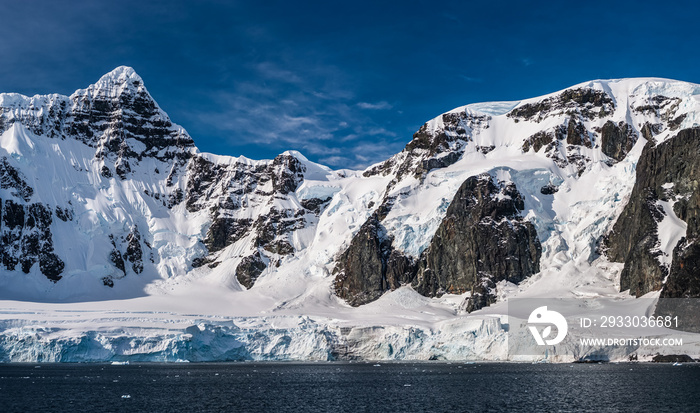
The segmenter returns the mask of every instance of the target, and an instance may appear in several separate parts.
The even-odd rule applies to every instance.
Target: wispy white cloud
[[[302,78],[296,73],[288,69],[282,68],[277,65],[270,62],[261,62],[255,66],[259,76],[265,79],[273,80],[277,80],[288,83],[299,84],[303,84],[304,82]]]
[[[381,101],[376,103],[362,102],[357,103],[357,106],[362,109],[377,110],[388,110],[393,108],[393,105],[385,101]]]
[[[368,165],[385,159],[402,147],[396,144],[397,135],[372,117],[394,106],[385,101],[372,102],[356,101],[352,92],[347,90],[348,81],[343,81],[345,74],[336,67],[317,65],[306,68],[304,63],[293,59],[287,64],[268,62],[260,63],[250,66],[256,75],[255,80],[234,83],[232,90],[220,90],[210,97],[215,110],[208,109],[191,114],[199,121],[209,125],[227,139],[228,146],[263,145],[279,152],[289,149],[298,150],[332,167],[363,169]],[[373,141],[372,145],[364,145],[367,139]]]
[[[373,127],[366,131],[366,134],[370,136],[382,135],[384,136],[395,137],[398,135],[397,134],[384,128],[378,127]]]

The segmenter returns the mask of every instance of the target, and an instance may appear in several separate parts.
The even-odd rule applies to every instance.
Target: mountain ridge
[[[192,138],[160,109],[132,68],[121,67],[101,79],[103,91],[94,85],[69,96],[0,96],[0,361],[138,361],[477,359],[512,360],[507,337],[518,317],[509,320],[509,300],[548,297],[574,300],[576,308],[605,313],[613,302],[652,315],[658,297],[696,297],[700,288],[696,271],[700,257],[697,233],[700,85],[651,78],[585,82],[544,96],[520,101],[473,104],[454,109],[425,122],[401,152],[362,171],[329,169],[292,150],[262,161],[199,152]],[[593,348],[552,360],[563,361],[603,355],[610,360],[627,360],[630,348]],[[638,349],[640,359],[650,358],[662,348]]]
[[[692,106],[700,86],[666,79],[641,78],[589,81],[539,97],[513,102],[485,102],[455,108],[426,122],[401,152],[362,171],[334,171],[309,161],[298,152],[289,150],[270,161],[260,161],[200,153],[191,137],[162,111],[132,67],[121,66],[101,77],[97,82],[68,96],[56,95],[26,97],[15,94],[1,94],[3,145],[7,168],[23,174],[21,164],[43,138],[74,139],[94,150],[94,157],[81,147],[82,156],[72,156],[73,169],[90,175],[84,184],[97,188],[85,205],[110,202],[116,192],[125,201],[116,205],[123,210],[116,215],[93,213],[90,220],[107,218],[109,230],[92,226],[91,232],[104,232],[103,258],[89,260],[80,268],[59,271],[72,278],[101,274],[101,282],[113,289],[129,274],[150,273],[151,280],[141,284],[168,284],[166,280],[211,270],[210,276],[235,288],[248,288],[289,260],[296,260],[315,240],[324,211],[348,208],[357,212],[352,221],[360,223],[378,212],[396,251],[416,259],[426,248],[452,200],[448,193],[440,196],[440,205],[429,205],[430,214],[407,214],[401,203],[415,203],[416,194],[430,192],[436,178],[448,170],[459,170],[467,158],[486,164],[497,155],[515,161],[521,154],[550,171],[536,179],[538,187],[525,191],[524,218],[535,223],[539,242],[546,242],[546,228],[555,217],[533,212],[547,201],[531,200],[533,189],[558,190],[562,181],[589,172],[602,162],[609,168],[625,159],[640,138],[660,144],[682,129],[696,125]],[[323,277],[332,278],[337,257],[347,248],[359,225],[342,225],[343,241],[325,255]],[[35,191],[35,199],[45,199],[44,192],[52,193],[51,208],[55,217],[76,214],[66,186],[63,191]],[[333,197],[350,195],[342,187],[354,179],[361,186],[371,182],[358,201],[341,202]],[[510,182],[509,172],[501,167],[490,170],[494,181]],[[165,232],[153,223],[161,213],[180,223],[165,223]],[[488,170],[465,171],[463,166],[458,175],[479,174]],[[404,223],[409,215],[419,222],[412,226]],[[17,251],[32,243],[21,239]],[[454,194],[460,182],[455,181],[448,192]],[[180,253],[169,255],[173,241]]]

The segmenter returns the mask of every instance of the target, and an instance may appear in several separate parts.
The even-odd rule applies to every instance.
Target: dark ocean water
[[[589,365],[420,363],[313,363],[223,363],[219,364],[135,364],[120,366],[97,364],[0,364],[0,411],[5,412],[116,412],[127,411],[160,412],[507,412],[513,411],[536,412],[641,412],[700,412],[700,365],[618,364]]]

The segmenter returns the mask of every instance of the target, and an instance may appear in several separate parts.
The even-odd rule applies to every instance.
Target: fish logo
[[[542,346],[547,345],[555,345],[561,343],[567,335],[568,329],[568,324],[565,318],[559,312],[547,309],[547,306],[543,306],[535,309],[530,315],[527,323],[535,325],[528,325],[529,329],[536,341],[538,345]],[[557,334],[554,338],[547,339],[552,332],[552,325],[556,326]],[[538,326],[546,325],[546,327],[540,332],[537,327]]]

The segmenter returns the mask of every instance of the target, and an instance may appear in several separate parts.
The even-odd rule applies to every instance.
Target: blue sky
[[[336,168],[364,168],[401,150],[422,123],[457,106],[484,101],[515,100],[542,95],[590,79],[647,76],[665,77],[700,83],[699,34],[695,20],[700,8],[690,2],[599,2],[471,1],[344,2],[322,1],[53,1],[4,2],[0,27],[0,91],[28,94],[69,93],[93,83],[103,74],[122,64],[132,66],[144,79],[147,88],[173,121],[185,127],[202,151],[257,159],[270,158],[287,149],[297,149],[311,159]]]

